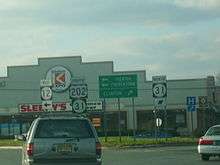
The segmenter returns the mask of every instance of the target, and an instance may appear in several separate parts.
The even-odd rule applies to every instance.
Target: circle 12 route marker
[[[41,88],[41,96],[42,100],[51,100],[52,96],[52,91],[50,87],[45,87]]]

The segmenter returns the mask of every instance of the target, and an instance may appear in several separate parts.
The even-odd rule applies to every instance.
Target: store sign
[[[42,104],[20,104],[19,107],[19,112],[22,113],[35,113],[44,112],[44,106],[43,108]],[[57,103],[52,103],[52,107],[51,111],[58,112],[68,111],[72,111],[72,107],[70,103],[68,102],[61,102]],[[91,112],[94,111],[101,111],[102,109],[102,102],[100,101],[94,102],[96,101],[89,101],[86,103],[86,107],[87,111]]]
[[[46,79],[48,80],[52,80],[52,90],[55,92],[62,92],[69,88],[69,87],[71,83],[71,74],[67,69],[62,66],[56,66],[54,67],[47,72]]]
[[[44,110],[42,104],[20,104],[19,107],[19,112],[22,113],[29,113],[44,112]],[[70,104],[68,103],[52,103],[52,107],[51,111],[57,112],[62,111],[70,111],[72,110]]]

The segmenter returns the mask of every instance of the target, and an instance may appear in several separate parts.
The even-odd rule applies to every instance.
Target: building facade
[[[79,55],[74,57],[42,58],[38,59],[38,65],[22,66],[11,66],[7,68],[7,77],[0,77],[0,136],[7,136],[26,132],[30,124],[38,115],[42,114],[42,103],[40,91],[40,80],[45,79],[51,79],[53,83],[53,107],[54,111],[71,111],[71,101],[69,95],[69,89],[72,79],[79,78],[84,79],[88,86],[88,102],[96,104],[103,103],[104,99],[99,97],[99,76],[106,75],[126,75],[133,74],[137,75],[138,97],[134,98],[134,111],[133,113],[132,98],[120,98],[120,114],[121,118],[120,123],[123,133],[125,134],[134,128],[138,131],[153,131],[155,127],[155,114],[152,93],[152,81],[146,81],[146,71],[131,71],[115,72],[112,61],[84,63]],[[167,80],[167,105],[166,109],[167,115],[167,129],[172,133],[178,135],[184,135],[189,134],[193,131],[204,132],[210,126],[218,122],[219,118],[216,118],[216,113],[218,109],[220,95],[219,88],[215,87],[215,82],[214,77],[210,76],[205,78],[197,79]],[[107,133],[112,135],[117,133],[119,124],[118,115],[118,98],[112,99],[105,99],[104,109],[100,110],[92,110],[87,114],[91,120],[96,119],[100,119],[100,124],[96,125],[98,132],[103,132],[105,123]],[[196,106],[196,111],[192,113],[187,111],[186,98],[193,95],[197,99]],[[164,110],[159,110],[156,115],[164,121]],[[205,98],[204,102],[199,102],[199,98]],[[163,123],[161,129],[163,129]]]

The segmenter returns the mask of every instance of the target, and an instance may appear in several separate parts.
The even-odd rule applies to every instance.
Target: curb
[[[0,149],[22,149],[22,147],[20,146],[0,146]]]

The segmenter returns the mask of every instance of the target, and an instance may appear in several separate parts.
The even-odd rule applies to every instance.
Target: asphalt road
[[[117,150],[106,150],[104,153],[103,165],[175,165],[186,165],[190,164],[195,165],[205,165],[216,164],[220,164],[220,160],[218,157],[214,158],[214,157],[209,160],[211,161],[206,162],[202,161],[197,153],[196,147],[162,147],[160,148],[139,149]]]
[[[0,151],[0,165],[21,165],[21,149],[17,149],[17,146],[16,148],[10,147],[10,149],[6,148],[2,148],[1,146]]]
[[[103,165],[158,165],[186,165],[190,164],[195,165],[201,165],[220,164],[220,159],[217,157],[213,157],[208,161],[203,161],[201,160],[199,155],[197,154],[196,147],[190,147],[192,146],[188,147],[166,147],[142,149],[123,149],[117,150],[113,149],[109,150],[110,149],[105,149],[103,152]],[[17,149],[13,148],[7,149],[0,148],[0,164],[5,165],[21,165],[21,149]]]

